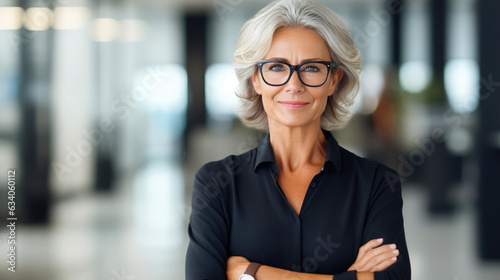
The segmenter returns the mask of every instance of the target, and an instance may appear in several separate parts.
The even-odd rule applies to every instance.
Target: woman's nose
[[[291,90],[293,90],[299,92],[303,91],[303,90],[305,86],[300,80],[298,74],[298,70],[295,71],[294,70],[289,80],[286,84],[286,87]]]

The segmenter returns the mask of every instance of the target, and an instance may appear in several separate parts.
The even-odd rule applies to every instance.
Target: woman
[[[234,59],[237,76],[240,81],[239,96],[244,100],[241,118],[246,124],[256,128],[268,130],[268,134],[258,147],[246,153],[207,164],[200,169],[195,177],[189,233],[190,239],[186,261],[186,278],[190,280],[199,279],[327,279],[410,279],[410,266],[403,225],[401,191],[398,174],[386,166],[357,156],[340,147],[327,130],[340,125],[347,114],[346,109],[359,87],[360,55],[340,17],[328,9],[310,1],[284,0],[271,3],[246,23],[241,32]]]

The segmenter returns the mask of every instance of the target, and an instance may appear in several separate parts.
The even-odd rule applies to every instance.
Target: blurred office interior
[[[16,169],[16,273],[7,270],[8,228],[0,225],[1,279],[41,279],[62,280],[183,279],[191,191],[194,174],[206,162],[244,152],[258,144],[265,134],[242,126],[236,115],[238,100],[234,93],[237,82],[232,67],[232,57],[240,27],[269,1],[217,0],[1,0],[0,5],[0,208],[0,221],[7,219],[7,170]],[[500,67],[500,2],[493,0],[317,0],[347,19],[353,36],[363,56],[362,86],[352,110],[353,115],[347,125],[332,132],[341,145],[357,154],[378,160],[397,170],[402,177],[405,223],[414,279],[500,279],[500,178]]]

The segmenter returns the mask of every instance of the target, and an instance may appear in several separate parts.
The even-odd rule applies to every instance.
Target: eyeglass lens
[[[320,63],[311,62],[301,65],[297,72],[300,78],[304,84],[311,86],[317,86],[323,84],[327,78],[329,69],[327,65]],[[290,66],[284,63],[278,62],[265,62],[262,66],[262,73],[264,80],[268,83],[272,85],[280,85],[286,83],[291,75],[291,70]]]

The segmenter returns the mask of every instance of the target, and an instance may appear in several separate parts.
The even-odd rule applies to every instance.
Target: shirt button
[[[316,183],[312,182],[314,183],[311,183],[311,187],[314,188],[316,187]]]

